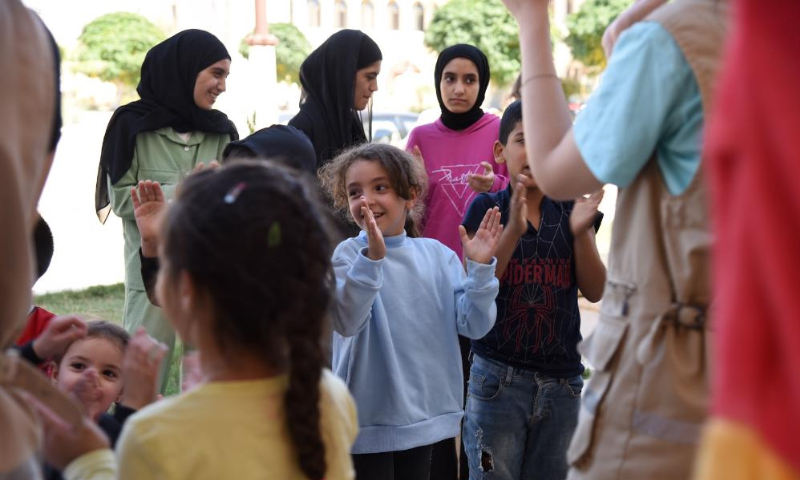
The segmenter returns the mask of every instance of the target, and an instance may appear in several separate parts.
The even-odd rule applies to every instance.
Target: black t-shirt
[[[580,314],[577,303],[577,286],[574,267],[573,248],[574,241],[568,220],[575,202],[557,202],[544,196],[541,206],[541,223],[538,231],[529,222],[527,231],[518,242],[503,276],[500,280],[500,289],[496,300],[497,316],[495,326],[484,338],[472,341],[472,349],[478,355],[521,368],[538,371],[553,377],[569,377],[582,373],[584,369],[576,346],[582,337],[580,331]],[[462,223],[469,232],[476,232],[487,209],[497,206],[501,209],[501,224],[507,225],[510,209],[511,187],[499,192],[479,194],[473,201]],[[603,216],[599,214],[594,226],[598,230]]]

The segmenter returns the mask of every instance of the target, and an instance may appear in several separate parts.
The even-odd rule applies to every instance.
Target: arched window
[[[317,0],[308,0],[307,4],[308,16],[308,23],[309,27],[320,27],[321,15],[319,1]]]
[[[334,6],[335,10],[335,28],[346,28],[347,22],[347,6],[343,0],[336,1]]]
[[[370,29],[374,28],[374,8],[372,2],[369,0],[363,0],[361,7],[361,29]]]
[[[422,31],[424,30],[424,8],[420,2],[416,2],[413,7],[414,11],[414,15],[415,25],[416,29]]]
[[[388,3],[389,20],[389,24],[391,29],[395,30],[399,30],[400,18],[399,6],[396,1],[392,0]]]

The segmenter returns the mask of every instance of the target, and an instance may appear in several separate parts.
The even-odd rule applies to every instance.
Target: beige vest
[[[682,480],[689,478],[699,434],[708,407],[709,343],[707,309],[712,299],[709,280],[711,235],[709,230],[702,162],[694,180],[684,193],[674,196],[668,192],[654,156],[630,186],[619,191],[613,229],[607,281],[598,326],[580,348],[594,369],[590,380],[584,390],[578,426],[568,452],[571,480],[590,479]],[[709,112],[714,80],[724,42],[727,7],[725,0],[677,0],[653,12],[648,19],[660,23],[673,37],[687,59],[698,83],[705,113]]]

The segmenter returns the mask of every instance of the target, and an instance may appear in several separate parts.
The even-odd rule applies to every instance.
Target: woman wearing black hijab
[[[175,334],[158,309],[148,302],[141,276],[139,256],[140,236],[135,222],[130,190],[141,180],[152,180],[160,183],[167,198],[173,195],[176,184],[200,162],[206,163],[219,158],[228,142],[238,139],[236,128],[226,115],[211,109],[217,97],[226,90],[226,78],[229,72],[231,59],[225,47],[213,34],[200,30],[186,30],[175,35],[152,48],[147,54],[141,69],[141,79],[137,89],[141,99],[118,108],[110,120],[103,142],[96,191],[96,210],[102,222],[107,218],[109,207],[122,219],[125,242],[126,296],[123,321],[126,329],[132,333],[141,325],[154,337],[170,348],[169,359],[175,342]],[[162,371],[162,393],[166,386],[171,362],[165,362]]]
[[[305,134],[291,126],[281,125],[273,125],[253,133],[244,139],[231,142],[226,146],[222,155],[222,164],[240,160],[257,160],[274,161],[298,171],[298,175],[306,174],[312,176],[316,173],[316,155],[311,143]],[[144,183],[137,190],[137,200],[142,206],[150,202],[150,206],[135,212],[137,224],[143,234],[140,255],[142,281],[149,299],[153,305],[161,306],[155,294],[155,287],[160,264],[157,255],[158,240],[155,236],[157,222],[161,212],[166,205],[159,185]]]
[[[508,182],[507,167],[495,162],[493,148],[499,134],[500,119],[492,114],[483,112],[481,108],[490,79],[490,71],[487,58],[479,49],[471,45],[459,44],[444,49],[439,55],[435,68],[435,88],[442,115],[434,123],[418,126],[409,135],[407,149],[423,160],[429,179],[429,191],[425,200],[426,216],[423,222],[422,236],[439,240],[461,256],[462,249],[458,228],[474,197],[480,192],[495,192],[506,187]],[[455,444],[454,438],[434,445],[430,478],[455,479],[457,474]],[[470,367],[466,360],[470,350],[470,341],[460,336],[465,382]],[[462,462],[462,478],[466,478],[466,462]],[[462,446],[462,458],[466,460]]]
[[[368,116],[371,131],[371,96],[378,89],[377,79],[381,66],[382,54],[376,43],[362,31],[345,29],[334,34],[308,56],[300,67],[300,79],[303,91],[299,112],[288,124],[305,133],[313,143],[317,158],[318,169],[345,148],[368,141],[359,112],[370,106]]]

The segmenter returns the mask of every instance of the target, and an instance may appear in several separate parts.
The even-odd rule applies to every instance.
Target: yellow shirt
[[[184,394],[157,402],[128,419],[117,447],[120,480],[163,479],[235,479],[239,480],[256,479],[306,480],[301,472],[285,422],[284,395],[288,385],[288,376],[281,376],[264,380],[233,382],[215,382],[203,384]],[[320,382],[321,430],[326,452],[326,480],[354,479],[354,474],[349,450],[357,435],[357,419],[354,403],[343,382],[325,369]]]

